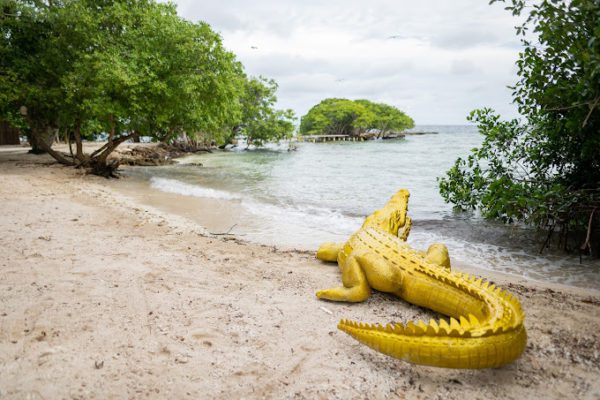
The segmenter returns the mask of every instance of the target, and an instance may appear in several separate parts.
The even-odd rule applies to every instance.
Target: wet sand
[[[205,228],[188,219],[143,205],[112,189],[106,180],[56,165],[48,157],[27,155],[21,147],[2,147],[0,151],[0,249],[0,398],[345,398],[442,398],[447,399],[600,398],[600,296],[597,291],[529,281],[460,264],[455,267],[486,277],[517,295],[526,310],[529,341],[525,354],[514,364],[494,370],[462,371],[416,366],[381,355],[358,343],[335,328],[341,317],[368,322],[389,322],[431,317],[431,312],[379,293],[362,304],[323,303],[315,298],[315,290],[339,284],[338,268],[318,262],[311,252],[289,251],[248,243],[231,236],[211,236]]]

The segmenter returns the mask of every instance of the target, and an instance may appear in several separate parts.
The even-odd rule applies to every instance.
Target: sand
[[[273,247],[250,244],[230,236],[210,236],[206,229],[188,220],[142,205],[113,190],[104,178],[83,175],[82,171],[56,165],[48,157],[27,155],[22,147],[1,147],[0,160],[0,398],[54,399],[155,398],[319,398],[336,399],[436,398],[445,399],[600,398],[600,295],[598,291],[545,284],[461,266],[455,269],[470,270],[512,291],[522,302],[527,315],[528,345],[522,357],[510,366],[485,370],[449,370],[411,365],[375,352],[335,329],[341,317],[368,322],[404,321],[432,316],[431,312],[378,293],[362,304],[343,304],[318,301],[314,291],[339,284],[338,268],[317,261],[311,252],[283,251]]]

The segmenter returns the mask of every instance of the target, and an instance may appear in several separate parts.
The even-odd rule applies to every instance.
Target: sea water
[[[153,206],[166,206],[171,212],[179,212],[220,233],[232,233],[251,241],[284,247],[314,250],[324,241],[343,241],[362,224],[363,218],[384,204],[400,187],[410,190],[409,214],[415,222],[408,242],[416,248],[426,249],[432,242],[442,242],[448,245],[452,259],[476,267],[504,272],[539,280],[600,289],[600,261],[584,257],[582,264],[578,257],[551,250],[538,254],[544,237],[534,230],[518,226],[509,226],[483,219],[475,213],[455,212],[451,204],[445,203],[439,193],[437,179],[443,176],[458,157],[464,157],[483,140],[474,126],[419,126],[414,130],[436,132],[423,135],[409,135],[402,139],[357,142],[295,143],[296,151],[290,151],[288,142],[260,150],[235,149],[231,151],[189,156],[172,166],[128,168],[126,173],[156,194]]]

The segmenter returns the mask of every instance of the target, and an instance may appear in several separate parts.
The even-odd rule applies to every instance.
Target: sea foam
[[[229,192],[203,187],[183,182],[178,180],[158,177],[152,177],[150,180],[150,187],[166,192],[188,196],[207,198],[227,200],[239,200],[242,198],[235,194]]]
[[[173,179],[158,177],[151,177],[150,186],[155,189],[165,192],[194,197],[236,201],[249,213],[253,215],[262,222],[263,227],[272,232],[282,231],[282,235],[290,234],[290,227],[295,227],[291,230],[305,239],[297,238],[303,242],[316,230],[325,233],[348,235],[360,227],[364,218],[347,215],[338,210],[306,204],[274,204],[258,200],[248,196],[200,186]]]

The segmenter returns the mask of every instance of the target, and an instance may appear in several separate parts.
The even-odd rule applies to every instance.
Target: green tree
[[[591,0],[543,1],[527,7],[524,0],[511,0],[506,8],[515,15],[527,13],[524,23],[516,28],[524,47],[517,62],[519,79],[513,89],[513,97],[523,118],[505,121],[491,109],[475,110],[468,119],[477,123],[484,140],[466,159],[459,158],[455,164],[439,182],[440,191],[445,200],[462,209],[479,208],[484,216],[509,222],[518,221],[561,230],[565,234],[570,230],[587,227],[595,209],[600,206],[600,2]]]
[[[239,103],[241,111],[237,122],[231,130],[228,142],[237,135],[244,135],[247,139],[247,143],[257,146],[261,146],[270,141],[277,141],[291,136],[294,130],[294,124],[295,116],[293,110],[279,110],[274,108],[277,101],[276,93],[278,86],[274,80],[261,77],[256,78],[249,78],[243,77],[242,90],[239,96]]]
[[[407,115],[396,107],[382,103],[376,103],[365,100],[357,100],[356,102],[365,106],[374,116],[370,121],[370,127],[379,130],[381,135],[384,136],[389,132],[399,132],[414,127],[414,121]]]
[[[232,54],[224,50],[219,36],[204,23],[194,24],[178,17],[174,6],[142,1],[113,3],[104,11],[93,7],[94,2],[87,4],[79,2],[64,20],[91,13],[90,19],[104,35],[95,34],[89,40],[98,50],[87,54],[79,59],[72,73],[65,77],[69,106],[68,118],[76,123],[74,128],[77,136],[78,121],[87,121],[87,130],[108,132],[108,142],[103,151],[92,155],[103,165],[107,155],[121,142],[129,139],[134,135],[151,136],[166,142],[184,133],[193,138],[198,134],[217,131],[224,122],[234,117],[238,111],[234,101],[237,91],[235,79],[241,72],[241,67]]]
[[[304,135],[334,134],[341,135],[359,135],[371,129],[376,129],[380,131],[380,135],[384,136],[391,131],[400,131],[414,127],[414,121],[403,112],[395,107],[381,103],[376,103],[366,100],[351,100],[345,99],[329,98],[312,107],[309,111],[301,120],[300,133]]]
[[[223,48],[220,37],[206,23],[193,23],[178,17],[174,5],[158,3],[152,0],[70,0],[49,2],[2,0],[0,27],[1,76],[0,81],[0,111],[5,118],[19,119],[28,130],[34,145],[48,152],[63,164],[87,167],[97,174],[112,175],[115,166],[107,163],[107,156],[121,143],[138,135],[150,136],[167,142],[183,132],[192,137],[200,135],[218,138],[223,135],[223,126],[239,118],[241,111],[238,98],[243,90],[240,85],[243,68],[234,55]],[[53,150],[46,138],[59,130],[72,133],[76,143],[76,150],[72,157]],[[108,133],[108,143],[91,154],[83,154],[82,139],[101,132]]]
[[[50,5],[42,1],[26,1],[0,0],[0,93],[2,93],[0,107],[1,118],[7,120],[16,126],[22,127],[29,138],[34,153],[44,152],[41,145],[50,141],[56,121],[56,105],[61,102],[62,94],[59,76],[62,69],[69,68],[70,53],[68,48],[63,53],[51,45],[54,40]]]

